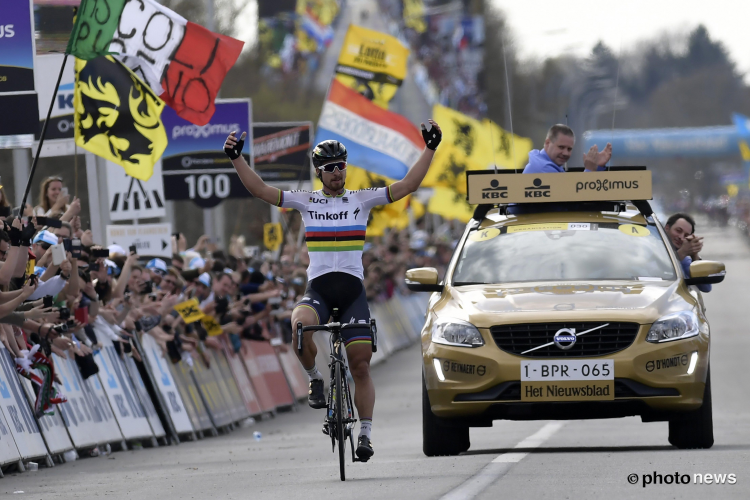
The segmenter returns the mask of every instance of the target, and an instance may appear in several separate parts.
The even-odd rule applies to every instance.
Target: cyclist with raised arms
[[[355,384],[355,402],[360,418],[361,425],[356,453],[360,460],[367,461],[374,453],[370,439],[375,398],[375,392],[369,370],[372,351],[370,327],[370,313],[362,281],[364,277],[362,255],[369,212],[373,207],[394,202],[416,191],[424,179],[442,136],[441,129],[435,121],[429,119],[429,131],[423,123],[420,128],[427,147],[403,179],[388,186],[350,191],[345,188],[347,157],[346,146],[335,140],[327,140],[317,144],[312,153],[312,162],[323,189],[316,191],[284,191],[266,184],[249,166],[241,154],[246,132],[238,140],[234,131],[227,138],[224,148],[245,187],[252,195],[278,207],[297,209],[301,213],[305,226],[307,244],[310,257],[307,288],[304,295],[293,311],[292,324],[315,325],[327,322],[333,308],[339,308],[342,323],[361,323],[362,327],[342,331],[350,368]],[[303,352],[297,355],[310,378],[308,402],[312,408],[325,408],[327,403],[324,393],[324,380],[315,363],[317,349],[311,335],[303,337]],[[297,344],[296,331],[292,342]]]

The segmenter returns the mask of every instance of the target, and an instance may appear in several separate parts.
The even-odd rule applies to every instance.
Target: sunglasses
[[[337,168],[340,171],[344,171],[347,165],[346,162],[334,162],[317,167],[319,170],[331,173],[335,172]]]

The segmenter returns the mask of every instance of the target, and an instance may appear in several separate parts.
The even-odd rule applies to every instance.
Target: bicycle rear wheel
[[[340,477],[342,481],[345,481],[345,445],[344,412],[344,405],[342,375],[342,370],[339,362],[334,363],[335,371],[336,397],[336,431],[339,449],[340,471]]]

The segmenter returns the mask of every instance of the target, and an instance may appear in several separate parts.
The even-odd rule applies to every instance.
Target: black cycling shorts
[[[363,284],[360,279],[347,273],[337,272],[330,272],[315,278],[309,281],[304,295],[294,308],[305,307],[313,310],[317,317],[318,324],[327,323],[333,308],[339,308],[339,322],[344,323],[362,323],[362,328],[343,329],[342,334],[346,346],[372,343],[370,328],[370,313]]]

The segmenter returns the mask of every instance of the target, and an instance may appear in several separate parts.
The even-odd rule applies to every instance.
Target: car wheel
[[[436,416],[432,412],[423,375],[422,380],[422,406],[423,428],[423,451],[426,456],[449,456],[456,455],[469,449],[470,445],[469,432],[469,426],[458,426],[449,424],[447,420]]]
[[[706,449],[711,448],[714,442],[713,432],[710,368],[706,380],[702,406],[696,410],[675,416],[675,418],[669,420],[669,442],[674,446],[681,449]]]

